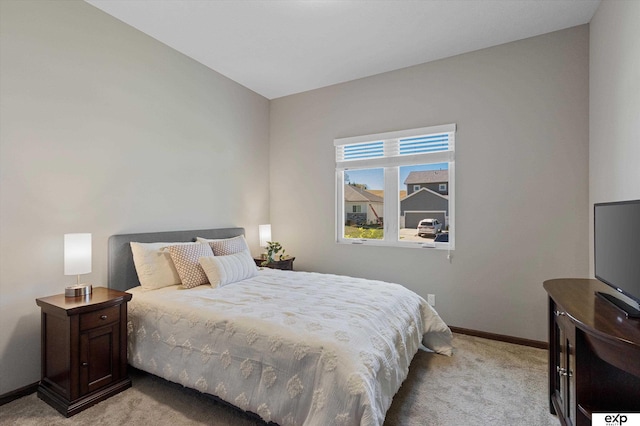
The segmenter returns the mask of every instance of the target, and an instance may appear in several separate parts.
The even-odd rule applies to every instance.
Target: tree
[[[367,184],[351,183],[350,184],[351,186],[355,187],[365,190],[369,189]]]

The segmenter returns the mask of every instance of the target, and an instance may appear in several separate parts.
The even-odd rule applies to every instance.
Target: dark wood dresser
[[[36,303],[41,309],[41,337],[42,341],[41,358],[41,381],[38,388],[38,397],[52,406],[65,416],[69,417],[131,386],[131,381],[127,373],[127,302],[133,298],[131,294],[102,287],[95,287],[89,296],[67,297],[63,294],[36,299]]]
[[[608,302],[597,296],[595,292],[611,292],[610,287],[599,281],[591,279],[556,279],[543,282],[549,297],[549,378],[550,412],[558,415],[561,424],[574,426],[591,425],[592,412],[631,412],[640,410],[640,320],[626,318],[625,314]]]

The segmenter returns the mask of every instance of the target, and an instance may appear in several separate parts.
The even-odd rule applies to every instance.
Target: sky
[[[370,169],[348,170],[345,172],[349,179],[347,183],[347,178],[345,175],[345,183],[367,184],[367,189],[378,190],[384,190],[384,177],[383,168],[377,168],[375,169]],[[441,170],[448,170],[448,163],[440,163],[438,164],[427,164],[411,166],[404,166],[400,167],[400,189],[406,189],[404,182],[408,175],[412,171]]]

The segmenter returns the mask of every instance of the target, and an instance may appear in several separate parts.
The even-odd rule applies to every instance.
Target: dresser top
[[[543,286],[549,295],[554,301],[571,319],[578,327],[596,334],[605,339],[611,339],[640,348],[640,319],[627,318],[624,313],[610,303],[597,296],[595,292],[602,292],[615,294],[615,291],[605,284],[595,279],[552,279],[544,282]]]
[[[37,305],[41,307],[54,308],[54,309],[66,311],[67,315],[74,315],[81,312],[119,304],[131,300],[132,294],[103,287],[94,287],[91,294],[85,296],[67,297],[63,294],[60,294],[36,299]]]

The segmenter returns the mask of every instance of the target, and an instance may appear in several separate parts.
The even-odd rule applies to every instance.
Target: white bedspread
[[[185,290],[173,286],[147,292],[139,287],[129,290],[134,295],[129,305],[129,363],[135,367],[188,387],[217,396],[245,410],[256,413],[265,420],[283,425],[382,425],[392,399],[407,375],[410,362],[422,342],[430,349],[446,355],[451,355],[451,332],[435,311],[421,297],[400,285],[341,276],[265,269],[253,278],[215,289],[207,285]]]

